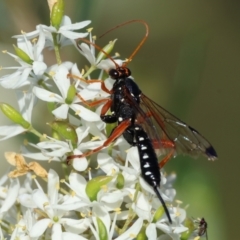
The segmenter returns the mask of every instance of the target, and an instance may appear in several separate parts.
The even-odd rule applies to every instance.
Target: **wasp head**
[[[111,69],[109,72],[109,74],[111,78],[116,80],[120,78],[126,78],[130,76],[131,75],[131,71],[128,68],[124,67],[119,67],[116,69]]]

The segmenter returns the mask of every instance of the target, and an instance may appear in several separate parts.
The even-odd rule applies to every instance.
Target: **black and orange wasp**
[[[210,160],[216,160],[217,156],[216,152],[210,143],[197,131],[173,115],[142,93],[138,86],[131,76],[131,72],[127,65],[133,58],[147,39],[149,32],[149,28],[146,22],[142,20],[132,20],[121,24],[109,30],[104,35],[110,31],[124,25],[135,22],[140,22],[146,27],[146,34],[126,62],[121,67],[116,63],[111,56],[95,44],[85,39],[80,39],[76,41],[83,41],[92,45],[97,49],[105,54],[115,65],[115,69],[110,69],[108,73],[110,77],[115,81],[111,90],[107,88],[102,80],[89,80],[88,83],[98,82],[100,81],[102,89],[110,94],[110,98],[98,100],[87,104],[93,106],[104,102],[100,116],[102,120],[107,123],[117,123],[117,127],[112,132],[103,145],[95,149],[88,151],[81,155],[72,155],[68,156],[67,161],[76,158],[85,157],[97,152],[108,146],[120,136],[122,135],[129,144],[138,148],[141,169],[143,178],[154,190],[165,210],[167,216],[170,223],[172,222],[170,215],[165,203],[160,194],[159,189],[161,177],[159,169],[163,167],[176,153],[181,153],[193,156],[197,156],[201,154],[205,156]],[[166,155],[159,164],[155,149],[166,150]],[[110,108],[112,114],[106,114]]]

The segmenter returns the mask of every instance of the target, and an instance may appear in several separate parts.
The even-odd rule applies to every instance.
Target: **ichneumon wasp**
[[[140,22],[146,27],[146,33],[144,37],[133,52],[127,61],[121,67],[103,50],[95,44],[85,39],[79,39],[92,45],[107,56],[114,63],[116,68],[109,70],[109,76],[115,81],[111,90],[107,89],[103,81],[101,81],[101,85],[102,89],[110,94],[110,98],[98,100],[87,104],[91,107],[101,103],[105,103],[102,108],[100,117],[106,123],[113,123],[117,122],[117,127],[112,132],[109,137],[102,146],[87,152],[81,155],[76,155],[68,156],[67,161],[76,158],[85,157],[97,152],[108,146],[120,136],[122,135],[129,144],[138,148],[141,169],[143,178],[153,189],[161,202],[170,223],[172,222],[170,215],[165,203],[160,194],[159,189],[161,177],[159,169],[165,165],[169,159],[177,153],[183,153],[195,156],[201,154],[205,155],[210,160],[215,160],[217,155],[214,149],[208,141],[199,133],[193,128],[183,122],[143,94],[137,85],[131,77],[131,71],[126,67],[147,39],[149,30],[147,23],[141,20],[134,20],[124,23],[108,31],[104,35],[114,29],[127,24],[135,22]],[[155,149],[163,149],[167,150],[167,154],[159,164]],[[100,81],[98,80],[90,80],[89,83]],[[110,108],[111,114],[106,114]]]

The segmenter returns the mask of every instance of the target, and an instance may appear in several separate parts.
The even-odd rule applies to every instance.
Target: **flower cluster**
[[[94,149],[102,145],[112,128],[101,121],[99,114],[101,110],[102,104],[96,107],[89,107],[89,102],[106,98],[110,95],[102,90],[100,80],[104,80],[107,87],[111,88],[113,80],[105,76],[105,71],[115,66],[102,51],[95,57],[95,44],[90,30],[85,30],[91,21],[85,21],[72,24],[70,18],[62,15],[62,1],[58,1],[52,11],[51,26],[38,25],[35,31],[15,36],[17,43],[14,54],[6,52],[17,61],[18,67],[4,67],[14,71],[10,74],[0,78],[0,85],[5,88],[14,89],[16,93],[19,109],[15,109],[6,103],[0,103],[1,110],[14,124],[0,127],[1,141],[25,132],[37,135],[39,142],[28,142],[27,146],[21,146],[21,154],[13,153],[5,153],[6,159],[16,168],[0,178],[1,191],[0,198],[0,231],[1,239],[84,239],[110,240],[145,239],[159,240],[170,239],[188,239],[193,236],[195,227],[192,220],[187,221],[185,210],[179,207],[178,203],[173,204],[176,193],[172,186],[176,176],[174,174],[167,176],[162,174],[160,191],[163,198],[167,203],[173,223],[170,224],[158,199],[149,185],[142,179],[137,148],[130,147],[122,137],[118,138],[110,147],[90,157],[74,158],[72,162],[72,167],[66,165],[66,159],[69,154],[78,155],[89,149]],[[47,123],[47,128],[51,128],[52,134],[48,135],[38,132],[31,120],[33,114],[39,114],[42,121],[41,114],[34,109],[38,107],[38,100],[47,102],[46,107],[52,115],[53,121]],[[68,62],[61,62],[60,49],[68,45],[73,45],[89,61],[89,67],[80,71],[76,63]],[[50,165],[52,161],[58,162],[64,173],[64,177],[60,178],[57,172],[50,167],[46,169],[38,163],[45,160]],[[51,66],[45,64],[43,50],[55,50],[57,63]],[[108,55],[112,51],[115,41],[111,41],[103,49]],[[88,41],[76,43],[76,39],[87,37]],[[91,79],[92,72],[98,73],[97,81]],[[24,181],[19,181],[20,176],[24,176]],[[120,65],[122,60],[115,60]],[[32,160],[27,162],[24,158]],[[46,182],[45,186],[42,180]]]

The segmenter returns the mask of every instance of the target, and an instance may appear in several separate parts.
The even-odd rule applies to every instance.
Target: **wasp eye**
[[[111,69],[109,72],[110,77],[114,79],[120,78],[119,77],[119,72],[115,69]]]

